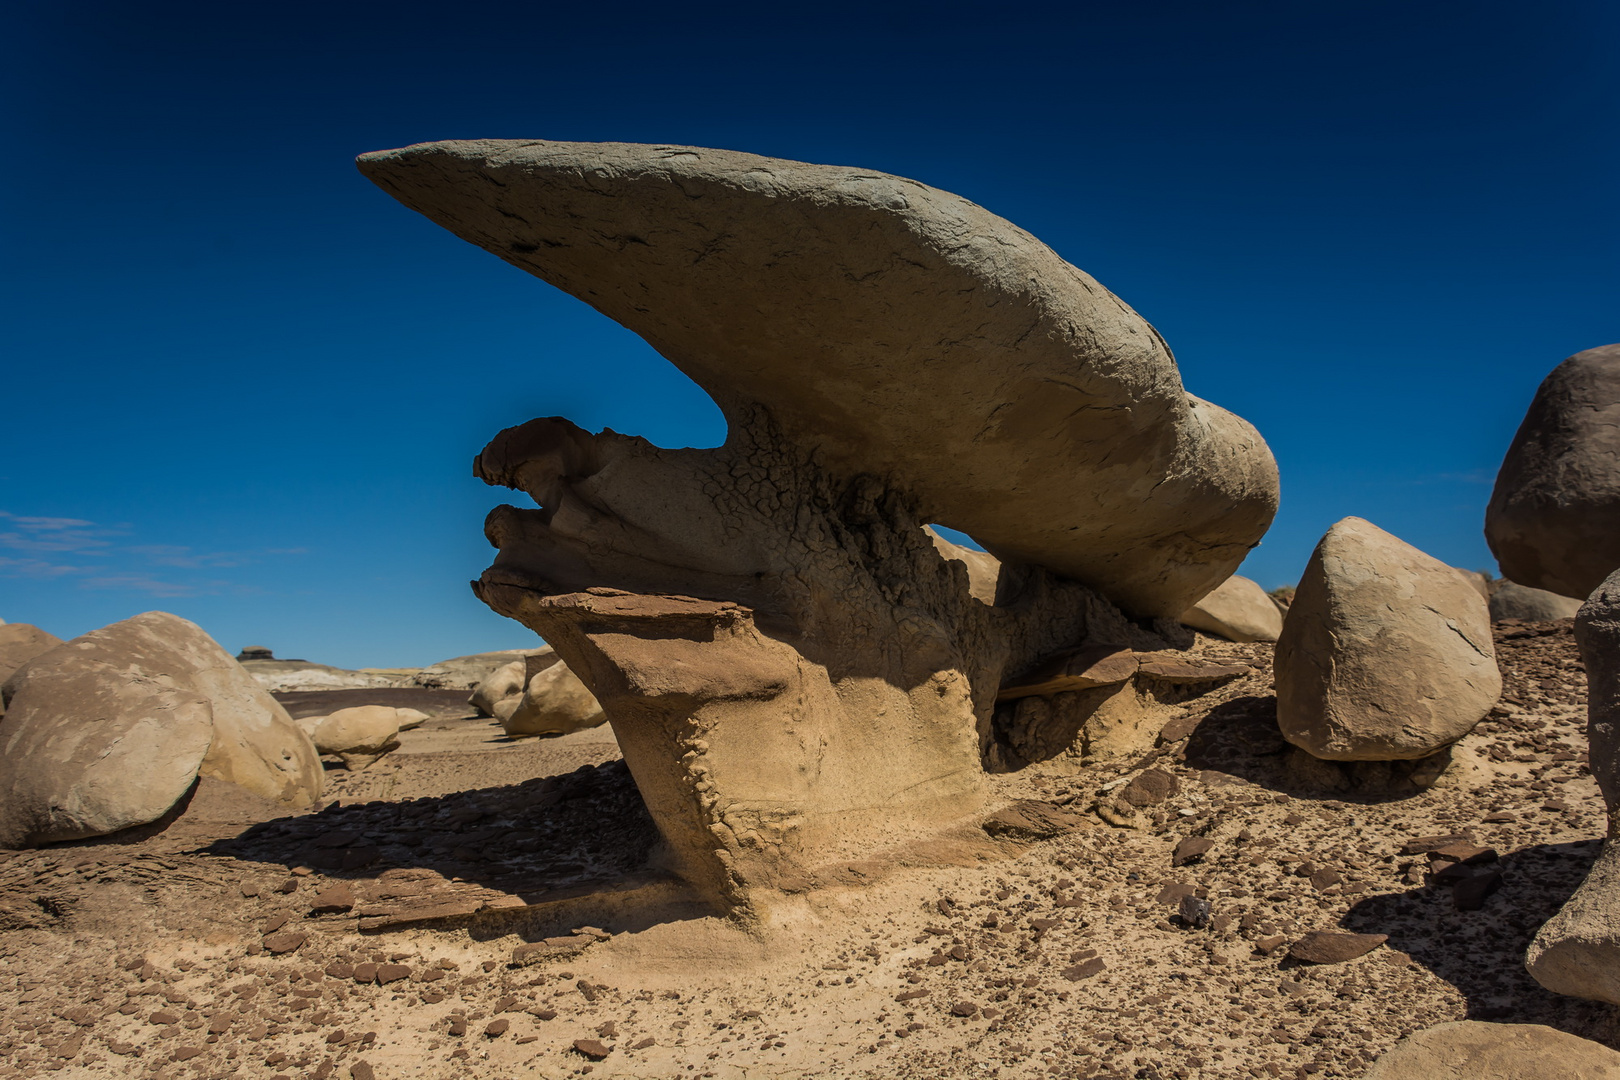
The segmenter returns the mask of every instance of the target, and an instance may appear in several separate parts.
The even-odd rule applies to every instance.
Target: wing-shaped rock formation
[[[1185,393],[1166,345],[1135,312],[1028,234],[957,196],[885,174],[683,147],[486,141],[430,144],[362,156],[360,170],[405,204],[635,330],[713,396],[730,425],[722,448],[668,450],[610,431],[594,435],[556,417],[502,431],[474,465],[484,480],[529,492],[540,509],[498,508],[485,527],[500,556],[475,587],[489,605],[540,632],[602,703],[649,806],[689,878],[731,902],[747,902],[749,891],[974,811],[997,687],[1049,654],[1097,641],[1151,652],[1166,643],[1145,619],[1178,614],[1228,576],[1268,526],[1276,504],[1276,468],[1261,438],[1241,419]],[[971,533],[1002,561],[956,554],[922,527],[933,521]]]

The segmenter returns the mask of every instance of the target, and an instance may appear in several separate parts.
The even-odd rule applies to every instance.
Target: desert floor
[[[819,874],[821,888],[779,898],[754,934],[703,911],[657,865],[657,839],[606,727],[556,739],[508,742],[494,723],[468,716],[464,693],[411,690],[278,695],[298,715],[362,701],[420,707],[434,716],[395,753],[362,773],[332,768],[326,808],[292,818],[205,786],[162,832],[0,855],[0,1076],[9,1077],[564,1077],[1355,1077],[1405,1033],[1460,1017],[1545,1023],[1618,1047],[1613,1009],[1546,993],[1523,972],[1525,943],[1582,879],[1604,836],[1604,809],[1585,762],[1584,678],[1568,623],[1497,626],[1505,699],[1456,750],[1452,768],[1428,791],[1321,790],[1324,774],[1296,770],[1275,727],[1268,647],[1205,642],[1208,652],[1247,658],[1257,671],[1188,706],[1157,750],[1139,760],[1085,768],[1056,762],[990,778],[994,803],[1036,799],[1082,813],[1086,823],[1050,840],[1023,844],[993,839],[972,824]],[[1426,882],[1427,858],[1401,853],[1415,837],[1461,835],[1497,850],[1503,885],[1478,910],[1458,911],[1447,884]],[[1109,826],[1090,809],[1147,767],[1173,774],[1180,790],[1127,827]],[[1288,942],[1323,928],[1387,934],[1388,943],[1348,963],[1312,966],[1285,959]],[[1211,901],[1214,926],[1192,930],[1175,917],[1180,896],[1194,890]],[[1188,835],[1215,842],[1200,861],[1173,868],[1171,850]]]

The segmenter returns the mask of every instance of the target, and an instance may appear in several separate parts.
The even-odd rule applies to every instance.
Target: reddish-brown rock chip
[[[1344,962],[1365,955],[1387,941],[1388,935],[1327,931],[1314,931],[1308,933],[1290,947],[1288,954],[1290,958],[1310,963],[1327,964]]]
[[[279,955],[294,952],[302,946],[307,939],[307,934],[292,932],[267,934],[262,941],[263,947],[271,953]]]
[[[572,1046],[574,1050],[592,1061],[599,1061],[604,1059],[611,1053],[612,1048],[595,1039],[582,1039],[573,1041]]]

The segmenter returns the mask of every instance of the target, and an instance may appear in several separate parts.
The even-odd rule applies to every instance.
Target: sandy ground
[[[1354,1077],[1405,1033],[1453,1018],[1539,1022],[1618,1046],[1612,1008],[1545,993],[1522,972],[1524,945],[1585,875],[1603,836],[1603,808],[1585,763],[1584,682],[1567,623],[1497,627],[1507,694],[1431,789],[1301,766],[1276,733],[1267,646],[1236,646],[1259,670],[1190,705],[1159,748],[1137,760],[1087,768],[1057,761],[990,779],[998,803],[1029,799],[1080,815],[1066,833],[1034,843],[992,839],[970,822],[941,838],[826,872],[821,890],[777,898],[755,934],[702,911],[657,865],[657,840],[606,728],[551,740],[509,741],[446,694],[397,690],[433,717],[386,760],[359,774],[331,769],[330,803],[321,813],[265,820],[266,809],[201,788],[187,811],[158,835],[0,855],[0,1076],[424,1078],[613,1077]],[[1500,888],[1466,911],[1411,840],[1444,834],[1464,836],[1499,853]],[[1349,962],[1313,965],[1286,958],[1289,945],[1311,930],[1388,934],[1388,942]],[[1174,778],[1175,793],[1109,825],[1097,812],[1147,769]],[[357,703],[372,690],[286,699],[295,712]],[[1186,893],[1208,899],[1212,925],[1194,930],[1176,914]],[[1175,847],[1190,836],[1211,842],[1198,860],[1173,867]],[[336,886],[354,906],[330,911]]]

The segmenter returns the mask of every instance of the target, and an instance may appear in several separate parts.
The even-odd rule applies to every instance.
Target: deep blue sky
[[[626,330],[400,207],[353,170],[356,153],[440,138],[494,137],[689,143],[889,171],[962,194],[1028,229],[1140,310],[1176,349],[1188,389],[1245,415],[1266,435],[1283,468],[1283,512],[1243,571],[1269,587],[1295,580],[1320,534],[1338,517],[1357,513],[1455,565],[1490,565],[1479,527],[1494,471],[1537,382],[1568,353],[1620,339],[1620,8],[1611,3],[1329,2],[1002,5],[816,6],[774,11],[767,5],[41,3],[8,4],[0,34],[7,163],[0,182],[0,250],[5,251],[0,516],[0,616],[71,636],[152,607],[194,618],[231,649],[250,643],[345,666],[414,664],[529,640],[528,632],[487,612],[466,587],[490,559],[479,527],[486,509],[512,496],[471,479],[470,459],[499,428],[550,413],[680,446],[718,443],[723,425],[706,397]]]

